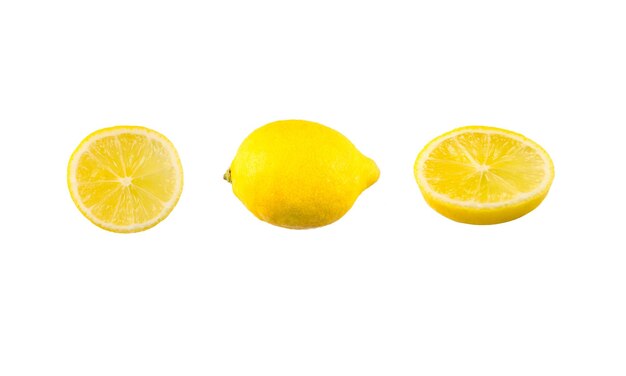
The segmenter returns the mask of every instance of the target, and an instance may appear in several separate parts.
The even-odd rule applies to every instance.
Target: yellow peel
[[[347,138],[337,131],[317,123],[301,120],[286,120],[271,123],[257,129],[244,140],[224,178],[232,184],[233,192],[255,216],[264,221],[278,226],[295,229],[304,229],[324,226],[336,221],[349,211],[357,198],[363,191],[376,182],[379,176],[379,170],[374,161],[362,154]]]

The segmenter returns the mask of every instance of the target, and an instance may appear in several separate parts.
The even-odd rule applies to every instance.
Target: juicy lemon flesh
[[[108,230],[118,232],[134,232],[144,230],[155,225],[167,216],[177,201],[182,189],[182,169],[176,152],[171,143],[157,132],[140,127],[113,127],[92,134],[80,145],[70,161],[68,180],[74,201],[85,216],[97,225]]]
[[[545,178],[546,173],[542,159],[534,150],[526,145],[501,135],[481,133],[467,133],[454,138],[445,139],[430,155],[424,164],[424,174],[433,190],[456,200],[475,202],[479,204],[484,203],[498,203],[512,200],[520,195],[533,191]]]
[[[548,154],[536,143],[516,133],[496,128],[475,126],[460,128],[432,141],[419,156],[416,165],[416,177],[427,202],[440,213],[450,218],[461,222],[477,224],[491,224],[505,222],[519,217],[533,210],[545,198],[553,177],[553,166]]]

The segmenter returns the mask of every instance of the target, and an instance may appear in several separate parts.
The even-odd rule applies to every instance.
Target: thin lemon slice
[[[554,177],[554,168],[550,156],[537,143],[517,133],[493,127],[479,126],[469,126],[459,128],[435,138],[418,155],[414,167],[415,178],[425,199],[430,206],[443,215],[456,221],[473,224],[494,224],[509,221],[522,216],[536,208],[546,196]]]
[[[99,227],[110,231],[126,233],[142,231],[152,227],[167,217],[175,206],[181,194],[183,185],[183,173],[182,166],[175,147],[166,137],[155,131],[144,127],[134,126],[117,126],[99,130],[86,137],[72,154],[68,166],[68,185],[72,199],[82,214]]]

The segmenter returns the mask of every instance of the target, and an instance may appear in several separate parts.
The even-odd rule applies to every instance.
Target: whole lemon
[[[340,133],[330,128],[317,123],[303,120],[285,120],[271,123],[257,129],[244,140],[224,178],[232,184],[233,192],[256,217],[271,224],[292,229],[303,229],[319,227],[335,222],[350,209],[361,192],[376,182],[380,173],[374,161],[360,153],[352,143]]]

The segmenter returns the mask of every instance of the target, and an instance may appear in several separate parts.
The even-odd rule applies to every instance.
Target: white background
[[[618,133],[626,124],[625,12],[618,1],[197,1],[6,1],[0,4],[0,148],[2,209],[0,247],[0,376],[183,375],[248,376],[355,375],[621,375],[626,375],[626,259],[624,241],[624,142]],[[363,194],[345,217],[329,227],[305,231],[285,230],[257,220],[238,200],[222,177],[244,136],[267,122],[293,118],[315,120],[339,130],[381,167],[381,179]],[[438,215],[424,203],[413,177],[413,163],[419,150],[432,138],[459,125],[493,125],[520,132],[540,143],[553,157],[557,174],[549,196],[537,210],[514,222],[484,227],[459,224]],[[144,125],[164,133],[177,146],[185,171],[185,188],[178,206],[165,221],[147,232],[129,235],[109,233],[89,223],[73,205],[66,187],[66,165],[72,150],[91,131],[116,124]]]

